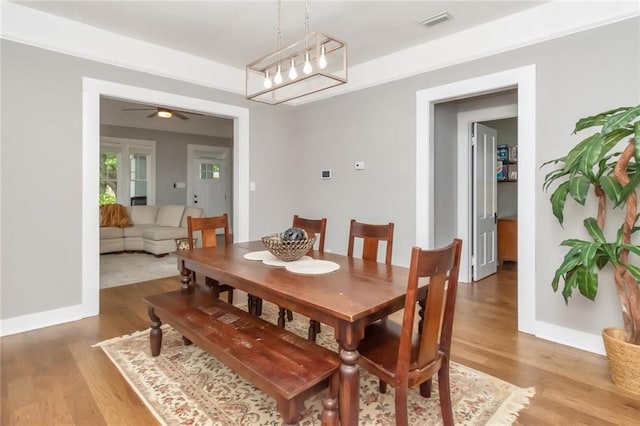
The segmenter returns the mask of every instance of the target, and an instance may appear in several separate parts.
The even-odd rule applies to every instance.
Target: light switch
[[[255,182],[251,181],[253,182],[250,182],[250,191],[254,191],[256,190],[256,186]]]

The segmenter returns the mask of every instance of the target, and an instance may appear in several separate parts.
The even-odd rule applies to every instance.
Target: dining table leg
[[[359,417],[359,368],[357,364],[359,356],[357,347],[364,336],[364,328],[355,323],[349,323],[340,325],[337,337],[340,348],[340,357],[342,362],[340,368],[339,410],[340,414],[340,424],[343,426],[357,425]]]

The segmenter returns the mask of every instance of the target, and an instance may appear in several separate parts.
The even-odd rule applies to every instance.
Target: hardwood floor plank
[[[99,341],[148,328],[149,320],[142,297],[180,288],[180,281],[178,276],[101,290],[100,316],[44,329],[2,338],[0,358],[1,425],[157,425],[156,420],[101,350],[92,346]],[[640,425],[640,397],[625,392],[611,383],[605,357],[540,339],[517,331],[517,270],[513,264],[479,283],[460,284],[454,326],[452,360],[487,373],[522,387],[536,387],[536,394],[529,406],[522,410],[516,425]]]

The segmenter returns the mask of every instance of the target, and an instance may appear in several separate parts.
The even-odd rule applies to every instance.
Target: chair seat
[[[361,356],[361,362],[370,363],[386,371],[389,375],[394,376],[397,369],[398,355],[402,326],[393,321],[385,318],[368,326],[365,330],[365,336],[360,343],[358,347],[358,351]],[[414,334],[412,340],[412,354],[411,359],[415,360],[418,352],[418,336]],[[410,364],[410,370],[417,367],[414,360]]]

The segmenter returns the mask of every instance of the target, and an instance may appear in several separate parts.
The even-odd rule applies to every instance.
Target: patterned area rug
[[[280,425],[281,421],[274,400],[231,371],[195,345],[185,346],[179,333],[165,325],[163,329],[163,343],[161,355],[155,358],[150,355],[148,330],[98,343],[145,403],[163,425]],[[511,425],[535,392],[535,388],[523,389],[483,373],[452,362],[450,378],[455,425]],[[394,425],[394,390],[390,386],[386,394],[379,394],[377,378],[361,370],[360,386],[360,425]],[[409,420],[412,425],[441,425],[437,383],[434,383],[432,397],[428,399],[420,396],[416,388],[409,393]],[[321,394],[307,401],[300,425],[320,425]],[[294,321],[287,324],[287,329],[306,337],[308,320],[294,313]],[[335,350],[336,346],[331,328],[323,324],[318,343]],[[265,302],[262,317],[275,322],[278,308]]]
[[[177,258],[171,255],[158,258],[151,254],[147,253],[112,253],[100,255],[100,288],[106,288],[113,287],[156,279],[179,275],[177,267]]]

